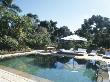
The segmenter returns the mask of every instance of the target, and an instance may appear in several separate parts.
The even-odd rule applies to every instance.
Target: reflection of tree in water
[[[66,57],[58,57],[57,55],[57,61],[58,61],[62,63],[66,63],[72,58]]]
[[[51,68],[54,67],[56,62],[59,62],[64,63],[68,62],[70,58],[64,57],[53,56],[49,55],[44,55],[46,56],[42,55],[37,55],[35,59],[35,62],[34,63],[42,67],[48,68],[47,67]]]
[[[87,62],[87,60],[83,59],[78,59],[74,58],[75,61],[79,64],[86,64]]]

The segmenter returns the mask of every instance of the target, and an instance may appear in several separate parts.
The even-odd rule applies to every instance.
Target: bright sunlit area
[[[110,10],[110,0],[0,0],[0,82],[109,82],[110,80]]]

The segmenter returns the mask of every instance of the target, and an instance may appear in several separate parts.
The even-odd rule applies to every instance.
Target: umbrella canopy
[[[67,40],[75,40],[78,41],[76,40],[81,41],[87,41],[87,39],[80,37],[76,35],[72,35],[65,37],[64,37],[60,39]]]

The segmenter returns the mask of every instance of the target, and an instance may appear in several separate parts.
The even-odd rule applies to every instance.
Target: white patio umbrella
[[[70,40],[83,41],[87,41],[87,39],[80,37],[76,35],[72,35],[65,37],[61,38],[61,39],[66,40]]]

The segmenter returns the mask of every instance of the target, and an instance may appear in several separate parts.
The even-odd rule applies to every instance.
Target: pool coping
[[[47,79],[42,78],[37,76],[32,75],[25,72],[19,71],[15,69],[8,67],[0,65],[0,69],[1,69],[8,72],[15,73],[13,74],[18,75],[26,78],[29,79],[33,80],[37,82],[54,82]]]

